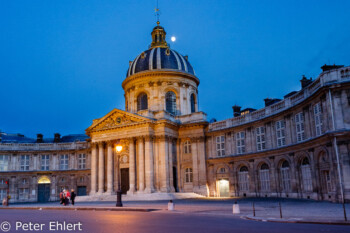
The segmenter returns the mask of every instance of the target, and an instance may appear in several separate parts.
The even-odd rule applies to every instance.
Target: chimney
[[[301,81],[300,79],[302,89],[309,85],[311,82],[312,84],[312,78],[307,79],[305,76],[306,75],[303,75]]]
[[[265,106],[265,107],[269,106],[278,102],[282,100],[281,99],[273,98],[266,98],[265,100],[264,98]]]
[[[58,133],[55,133],[54,136],[54,142],[56,143],[60,142],[60,136],[62,136]]]
[[[39,143],[43,143],[43,134],[37,134],[37,137],[36,142]]]
[[[241,111],[239,110],[241,110],[241,106],[234,105],[233,107],[232,105],[233,113],[234,118],[235,117],[240,116]]]
[[[328,65],[326,64],[321,67],[321,68],[323,72],[331,70],[341,68],[345,66],[343,65],[334,65],[336,64],[332,65]]]

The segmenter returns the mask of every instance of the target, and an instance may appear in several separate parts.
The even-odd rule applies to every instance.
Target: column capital
[[[147,135],[144,137],[146,141],[153,141],[156,137],[152,135]]]
[[[99,141],[101,142],[97,142],[98,146],[100,147],[104,147],[105,143],[105,141]]]

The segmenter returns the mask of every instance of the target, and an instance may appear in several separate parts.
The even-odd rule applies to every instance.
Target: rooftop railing
[[[344,67],[334,70],[332,70],[321,73],[312,83],[303,89],[293,95],[282,100],[274,104],[250,113],[240,116],[216,122],[209,124],[209,131],[214,131],[232,127],[237,126],[258,120],[268,117],[286,110],[293,106],[294,106],[303,101],[315,93],[319,89],[324,86],[330,83],[339,82],[350,81],[350,67]]]
[[[86,142],[74,142],[70,143],[0,143],[0,151],[7,151],[5,150],[12,151],[50,151],[71,150],[76,150],[88,148],[88,143]]]

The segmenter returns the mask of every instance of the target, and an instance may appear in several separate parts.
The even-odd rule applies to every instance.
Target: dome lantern
[[[160,23],[161,22],[157,21],[157,26],[153,28],[153,30],[151,34],[152,36],[152,42],[150,46],[150,48],[160,47],[165,48],[169,47],[168,46],[165,39],[166,35],[164,28],[159,25]]]

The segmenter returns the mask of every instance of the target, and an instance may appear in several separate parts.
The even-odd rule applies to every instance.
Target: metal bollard
[[[233,203],[233,214],[240,214],[240,210],[239,203],[238,205],[236,200],[234,205]]]
[[[168,203],[168,210],[170,211],[174,211],[174,204],[172,200],[171,199]]]

